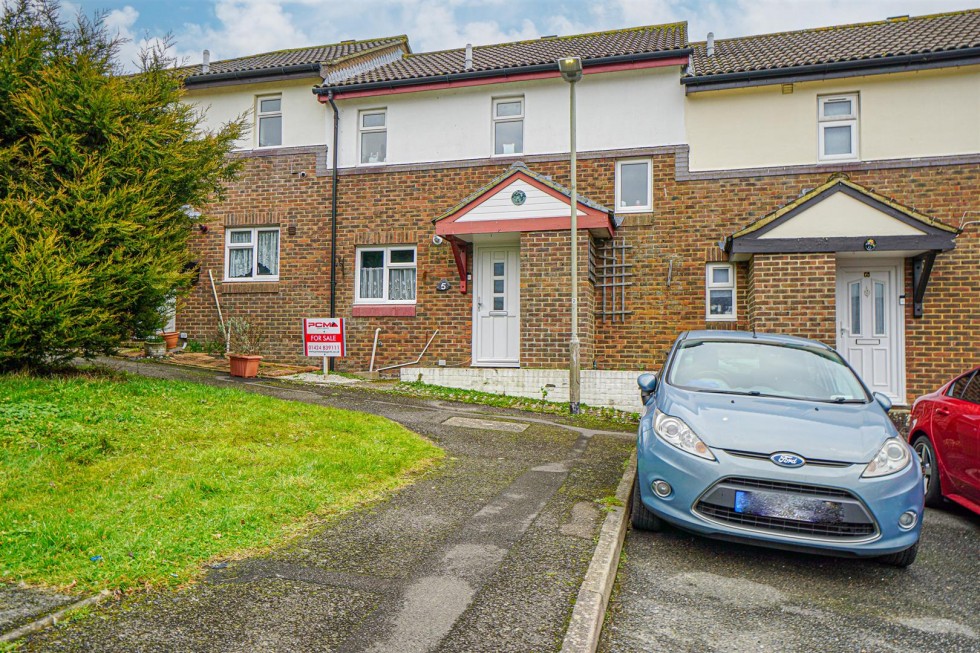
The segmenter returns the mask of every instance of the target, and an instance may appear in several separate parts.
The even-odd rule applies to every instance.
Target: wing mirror
[[[656,374],[650,373],[643,373],[637,379],[637,383],[641,393],[641,401],[645,406],[649,399],[655,392],[658,384],[658,380]]]
[[[886,413],[891,410],[893,404],[891,400],[884,394],[880,392],[874,392],[873,396],[878,403],[879,403]]]

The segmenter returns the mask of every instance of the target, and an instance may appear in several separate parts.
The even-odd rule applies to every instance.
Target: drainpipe
[[[338,196],[338,153],[339,131],[339,111],[334,100],[333,92],[331,90],[327,96],[333,112],[332,194],[331,201],[331,239],[330,262],[330,317],[334,319],[336,308],[336,272],[337,262],[336,255]],[[329,364],[331,372],[334,368],[334,358],[330,357]]]

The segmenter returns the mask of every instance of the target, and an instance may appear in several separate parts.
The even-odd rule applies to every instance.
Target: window
[[[616,212],[639,212],[652,210],[651,189],[651,162],[647,160],[629,160],[616,162]]]
[[[251,228],[226,230],[225,281],[277,281],[279,277],[279,228]]]
[[[386,161],[386,142],[387,138],[386,123],[386,109],[361,111],[359,115],[360,147],[360,163],[367,164],[382,163]]]
[[[980,375],[975,375],[963,393],[962,398],[964,400],[976,404],[980,404]]]
[[[281,96],[257,97],[258,147],[282,146],[282,123]]]
[[[706,289],[706,321],[731,321],[736,319],[735,284],[735,270],[732,264],[722,263],[724,264],[708,264],[707,268]]]
[[[972,377],[972,373],[968,373],[951,384],[949,389],[947,392],[947,396],[957,398],[961,398]]]
[[[357,265],[355,297],[356,303],[371,304],[414,304],[416,300],[416,247],[395,246],[397,247],[362,248],[357,251]]]
[[[819,149],[819,160],[854,159],[858,157],[858,94],[818,97]]]
[[[524,102],[523,98],[506,98],[493,100],[493,107],[494,155],[509,155],[523,153],[523,134]]]

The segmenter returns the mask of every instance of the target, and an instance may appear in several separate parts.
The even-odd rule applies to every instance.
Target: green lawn
[[[443,456],[439,448],[387,419],[346,411],[279,400],[232,389],[103,373],[53,379],[0,376],[0,580],[85,590],[185,583],[201,571],[204,561],[270,546],[307,526],[315,517],[341,512],[407,482],[410,476]]]

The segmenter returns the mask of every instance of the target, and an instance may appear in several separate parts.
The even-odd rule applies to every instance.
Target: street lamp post
[[[575,84],[582,79],[582,66],[580,57],[565,57],[557,61],[562,78],[570,84],[570,178],[571,192],[570,229],[571,255],[570,259],[571,273],[571,330],[569,344],[569,409],[571,414],[578,414],[580,410],[580,343],[578,335],[577,213],[577,174]]]

